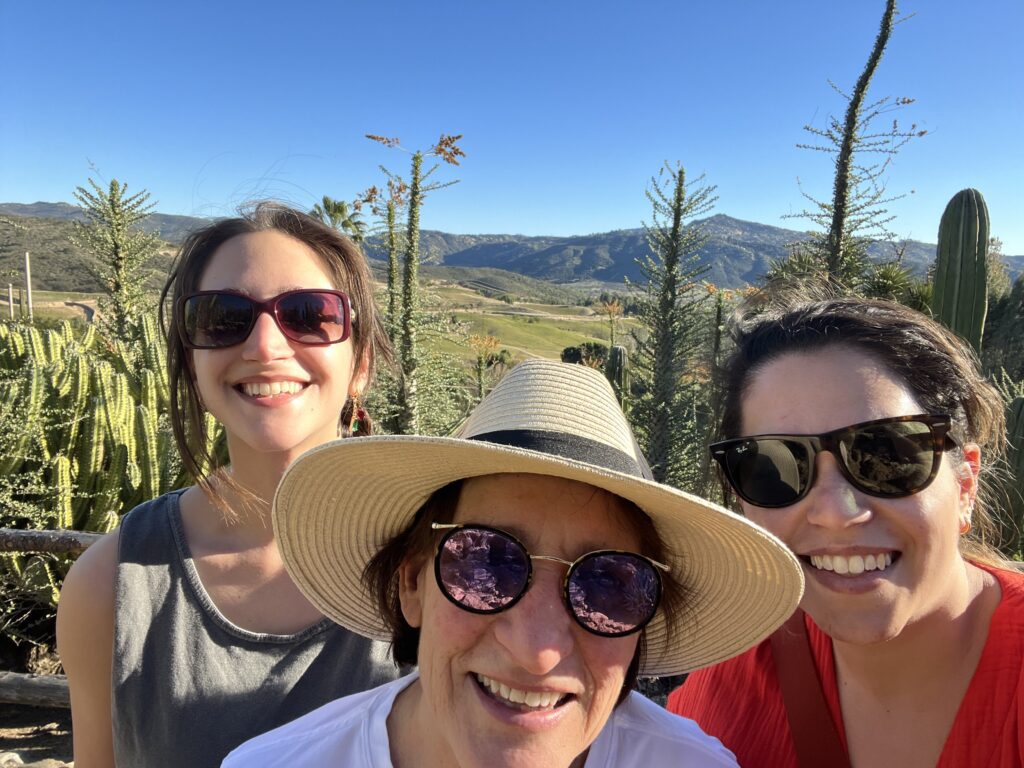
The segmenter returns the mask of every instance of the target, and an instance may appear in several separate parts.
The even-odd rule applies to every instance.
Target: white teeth
[[[295,394],[302,390],[302,384],[295,381],[276,381],[274,382],[246,382],[241,385],[243,392],[247,395],[255,397],[264,397],[275,396],[281,394]]]
[[[477,680],[494,695],[511,703],[534,709],[547,709],[556,705],[561,698],[563,694],[556,692],[523,691],[498,682],[481,674],[476,674]]]
[[[883,570],[892,564],[892,553],[877,553],[864,556],[856,555],[847,557],[839,555],[813,555],[808,558],[813,566],[820,570],[833,571],[842,575],[860,575],[866,571]]]

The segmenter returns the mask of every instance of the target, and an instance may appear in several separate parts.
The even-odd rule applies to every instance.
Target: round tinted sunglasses
[[[788,506],[803,498],[814,484],[816,456],[824,450],[834,455],[843,475],[854,487],[871,496],[886,498],[897,498],[912,495],[926,488],[936,476],[945,450],[956,442],[949,433],[951,421],[949,416],[925,414],[886,418],[856,424],[817,435],[795,435],[779,434],[742,437],[715,443],[710,446],[711,455],[720,465],[726,478],[739,497],[754,506],[770,508]]]
[[[433,523],[432,529],[447,531],[439,542],[434,559],[435,580],[444,596],[457,606],[472,613],[493,614],[512,608],[528,590],[532,577],[534,560],[545,560],[559,563],[568,567],[563,583],[563,597],[569,613],[582,628],[593,634],[605,637],[625,636],[641,630],[656,614],[663,585],[659,571],[669,571],[667,566],[635,553],[609,550],[594,551],[583,555],[572,562],[552,556],[530,555],[522,543],[511,534],[488,526]]]
[[[181,337],[187,346],[196,349],[210,349],[230,347],[244,342],[251,332],[260,314],[266,313],[273,317],[279,329],[288,339],[307,345],[328,345],[342,342],[349,338],[354,312],[351,308],[349,297],[341,291],[323,289],[286,291],[262,302],[235,291],[201,291],[181,299],[178,315]]]

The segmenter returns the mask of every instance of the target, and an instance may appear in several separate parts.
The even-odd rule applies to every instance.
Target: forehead
[[[792,433],[818,433],[873,419],[922,413],[922,407],[906,383],[892,372],[878,358],[851,347],[838,345],[817,350],[785,353],[760,366],[749,378],[741,402],[742,413],[741,434]]]
[[[640,543],[639,526],[635,509],[613,494],[587,484],[561,478],[528,474],[499,474],[472,478],[464,482],[455,514],[455,522],[473,522],[495,526],[513,533],[529,547],[543,548],[545,554],[561,554],[572,557],[598,549],[637,549]]]
[[[199,285],[200,290],[234,289],[247,293],[256,298],[267,298],[282,292],[299,288],[335,288],[321,257],[310,246],[291,236],[275,230],[268,230],[238,235],[227,240],[216,250],[203,270]]]

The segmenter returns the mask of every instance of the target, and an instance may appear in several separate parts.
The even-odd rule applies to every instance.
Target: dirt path
[[[50,768],[55,768],[63,762],[69,762],[73,758],[70,709],[53,709],[5,704],[0,704],[0,754],[11,752],[17,753],[26,765],[42,761],[60,761],[44,763]]]

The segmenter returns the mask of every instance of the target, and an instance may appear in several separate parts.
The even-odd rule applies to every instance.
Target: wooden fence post
[[[25,253],[25,269],[29,320],[33,321],[33,312],[32,289],[31,279],[30,258],[30,254],[27,250]]]

